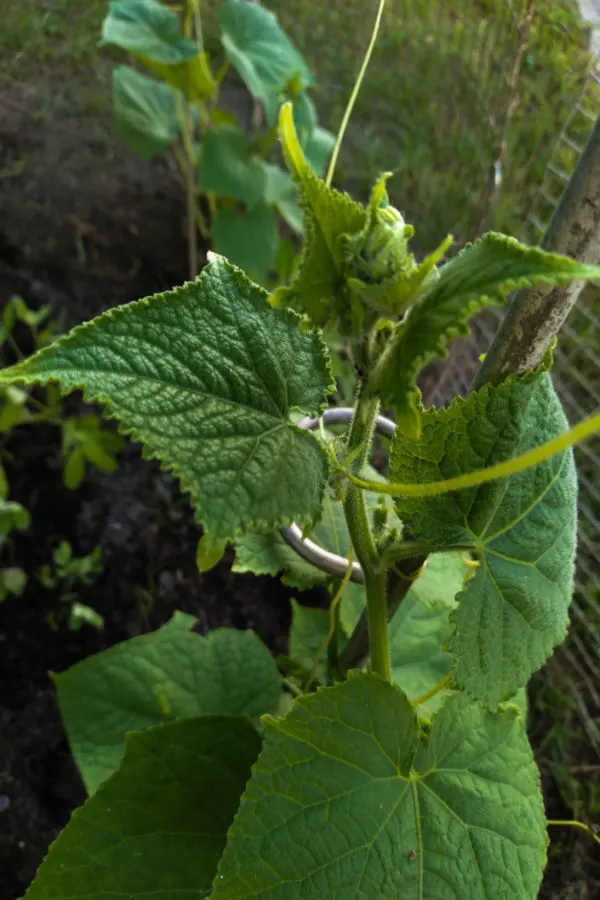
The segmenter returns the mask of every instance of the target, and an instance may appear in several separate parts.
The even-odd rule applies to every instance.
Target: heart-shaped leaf
[[[212,714],[258,716],[266,712],[276,712],[281,690],[281,681],[271,655],[254,633],[225,629],[214,630],[205,638],[190,631],[195,621],[193,617],[176,612],[174,618],[158,631],[131,639],[85,659],[64,672],[54,676],[62,716],[75,760],[90,794],[119,767],[124,754],[126,733],[130,731],[142,732],[151,727],[181,718]]]
[[[414,536],[439,549],[470,548],[479,565],[461,593],[454,618],[455,632],[449,644],[456,663],[452,674],[459,686],[491,706],[511,697],[547,659],[553,648],[565,638],[573,583],[578,488],[570,450],[519,474],[467,490],[421,499],[402,497],[396,499],[397,512]],[[442,480],[510,459],[561,433],[568,425],[547,371],[509,379],[498,387],[487,386],[445,409],[424,411],[419,439],[397,429],[391,448],[390,481],[420,483]]]
[[[266,721],[266,739],[235,818],[213,887],[212,900],[295,900],[401,898],[405,900],[482,900],[533,900],[537,895],[546,856],[545,818],[538,774],[518,710],[513,706],[499,714],[491,714],[462,694],[449,698],[433,720],[429,734],[420,731],[414,711],[401,690],[372,676],[361,675],[298,700],[285,718]]]

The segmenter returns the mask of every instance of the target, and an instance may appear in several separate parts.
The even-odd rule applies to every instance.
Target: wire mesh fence
[[[490,227],[538,243],[575,168],[600,109],[600,75],[591,50],[591,33],[572,0],[542,3],[529,0],[406,0],[388,4],[384,27],[347,136],[337,178],[353,194],[364,197],[378,172],[394,169],[396,176],[390,183],[391,199],[415,226],[417,250],[430,251],[448,232],[455,235],[457,247]],[[573,676],[571,689],[591,738],[600,746],[600,690],[600,450],[591,442],[576,450],[580,482],[579,550],[570,639],[561,651]],[[312,64],[320,82],[319,112],[332,127],[339,121],[367,38],[373,6],[356,0],[329,0],[328,5],[270,3]],[[600,291],[592,285],[584,291],[563,330],[556,352],[554,378],[569,418],[574,422],[600,407]],[[475,320],[470,338],[456,340],[448,360],[423,377],[425,399],[438,405],[470,390],[480,354],[486,350],[497,326],[499,313],[489,311]]]

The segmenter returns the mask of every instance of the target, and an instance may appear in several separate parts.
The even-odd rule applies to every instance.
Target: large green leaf
[[[415,537],[441,549],[457,546],[471,548],[480,565],[459,596],[459,605],[454,616],[455,632],[449,645],[455,660],[453,675],[459,685],[491,706],[512,696],[546,660],[554,647],[564,639],[568,623],[568,608],[572,592],[576,529],[576,476],[570,450],[517,475],[475,488],[425,499],[397,498],[397,512]],[[413,439],[398,429],[391,447],[390,481],[427,483],[468,472],[514,457],[561,433],[568,425],[547,372],[540,371],[508,380],[498,387],[487,386],[465,399],[458,399],[447,409],[424,412],[420,439]]]
[[[206,133],[203,143],[201,163],[199,173],[199,188],[204,191],[213,191],[218,194],[242,201],[251,207],[265,198],[267,186],[267,173],[264,162],[257,156],[252,153],[247,139],[237,126],[224,124]]]
[[[214,93],[216,86],[209,69],[206,54],[198,54],[197,43],[181,34],[177,14],[161,3],[150,0],[116,0],[109,5],[109,11],[103,23],[102,44],[116,46],[131,53],[156,74],[171,85],[182,90],[189,100],[208,99]]]
[[[313,79],[302,57],[282,31],[275,16],[259,4],[253,3],[248,0],[231,0],[219,5],[218,14],[222,32],[222,43],[228,58],[254,97],[267,103],[282,91],[296,77],[303,88],[313,83]]]
[[[114,0],[109,5],[109,11],[103,23],[102,34],[102,44],[113,45],[130,52],[140,58],[147,58],[156,62],[173,65],[193,58],[198,52],[195,42],[181,34],[177,14],[162,3],[151,0]]]
[[[88,400],[104,402],[109,413],[122,421],[127,431],[144,444],[146,454],[157,457],[180,477],[182,488],[190,493],[199,517],[214,540],[227,540],[243,529],[272,527],[293,519],[305,523],[318,517],[327,475],[326,455],[314,436],[291,423],[290,414],[295,408],[312,415],[319,413],[331,383],[325,348],[317,334],[299,330],[293,313],[270,308],[265,292],[223,259],[216,256],[196,280],[174,290],[119,307],[78,328],[28,360],[0,373],[0,383],[58,381],[65,392],[83,387]]]
[[[297,184],[304,218],[305,241],[299,266],[292,284],[275,292],[273,302],[291,307],[308,315],[315,324],[323,326],[337,319],[347,330],[351,316],[348,299],[343,286],[345,259],[340,237],[345,234],[359,232],[365,224],[366,213],[363,207],[348,196],[327,186],[319,179],[306,160],[294,129],[290,107],[282,109],[280,127],[286,159],[293,177]]]
[[[174,88],[141,74],[127,66],[117,66],[113,72],[113,104],[116,130],[141,156],[151,158],[169,149],[179,134],[181,126],[177,113],[176,98]]]
[[[128,734],[125,758],[120,768],[74,815],[50,850],[26,896],[27,900],[141,900],[152,896],[153,900],[195,900],[207,896],[239,799],[261,744],[250,721],[240,718],[211,716],[174,722],[151,729],[143,734]]]
[[[111,44],[131,53],[156,75],[174,87],[179,88],[190,101],[209,99],[215,93],[216,85],[209,68],[206,53],[199,53],[195,41],[181,35],[177,14],[161,3],[156,3],[152,0],[117,0],[110,5],[102,27],[102,44]]]
[[[492,715],[464,695],[450,698],[433,720],[430,733],[421,735],[414,711],[400,690],[371,676],[362,675],[300,699],[283,719],[266,721],[266,739],[233,824],[213,887],[212,900],[243,900],[251,897],[272,900],[375,900],[397,898],[404,900],[534,900],[545,863],[546,832],[539,777],[516,706]]]
[[[211,232],[216,250],[260,282],[265,282],[275,263],[279,241],[277,217],[274,209],[265,203],[259,202],[250,209],[219,209],[211,222]]]
[[[417,417],[415,379],[420,369],[436,357],[445,357],[447,344],[454,336],[468,334],[467,320],[487,303],[500,303],[510,291],[538,283],[562,284],[577,278],[599,278],[600,267],[585,265],[555,254],[546,253],[538,248],[527,247],[512,238],[491,232],[478,241],[464,249],[459,255],[438,270],[438,278],[431,278],[418,300],[409,310],[403,322],[398,326],[386,367],[381,373],[379,387],[383,402],[397,407],[399,420],[406,424],[411,421],[416,432],[415,418]]]
[[[204,638],[190,631],[195,621],[193,617],[177,613],[169,623],[156,632],[134,638],[83,660],[66,671],[54,676],[61,712],[74,757],[90,794],[119,767],[124,753],[126,732],[142,732],[153,726],[179,718],[216,714],[257,716],[276,711],[281,691],[281,680],[271,655],[254,633],[219,628]]]

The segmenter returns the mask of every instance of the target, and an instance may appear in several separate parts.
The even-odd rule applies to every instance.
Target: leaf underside
[[[275,264],[279,240],[276,211],[265,203],[259,202],[250,209],[219,209],[213,218],[211,224],[211,232],[216,251],[222,254],[254,278],[264,282]]]
[[[125,140],[143,157],[151,158],[167,150],[178,136],[181,128],[177,112],[174,88],[146,76],[127,66],[117,66],[113,72],[113,104],[116,129]]]
[[[256,155],[252,153],[248,141],[242,131],[235,126],[225,123],[206,133],[203,140],[201,162],[198,179],[198,185],[201,191],[213,191],[221,195],[242,201],[250,208],[265,198],[267,184],[267,171],[265,163]]]
[[[546,660],[554,647],[565,638],[573,581],[577,505],[576,475],[570,450],[518,475],[471,489],[426,499],[397,498],[396,510],[415,538],[426,540],[439,550],[455,546],[470,547],[480,564],[458,597],[459,605],[453,616],[455,631],[449,644],[454,660],[453,676],[458,686],[492,706],[512,696]],[[420,439],[412,439],[398,430],[391,448],[390,481],[426,483],[448,478],[508,460],[560,434],[568,425],[547,371],[540,371],[517,378],[511,378],[498,387],[485,387],[445,409],[424,412]]]
[[[545,864],[545,820],[537,770],[516,706],[496,715],[487,712],[464,695],[451,697],[435,717],[428,738],[420,733],[414,711],[400,690],[372,676],[362,675],[298,700],[285,718],[267,721],[265,742],[234,820],[213,886],[212,900],[243,900],[251,897],[272,900],[396,900],[482,900],[534,900]]]
[[[162,3],[151,0],[121,0],[109,4],[108,14],[103,24],[102,35],[102,44],[111,44],[130,52],[140,58],[148,58],[156,62],[171,65],[183,62],[196,56],[198,51],[195,42],[181,35],[177,14]]]
[[[122,421],[125,431],[144,444],[145,455],[157,457],[180,478],[182,488],[190,493],[199,517],[214,540],[226,540],[242,530],[266,528],[294,520],[304,523],[318,518],[327,474],[326,455],[314,436],[290,423],[292,410],[318,416],[330,386],[330,371],[325,349],[318,334],[299,331],[294,313],[270,308],[264,291],[219,256],[205,268],[199,278],[176,289],[110,311],[80,327],[26,361],[0,374],[1,382],[58,381],[64,392],[83,387],[87,400],[105,403],[109,414]]]

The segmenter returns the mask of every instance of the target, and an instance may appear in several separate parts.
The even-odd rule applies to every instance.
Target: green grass
[[[6,77],[19,81],[35,81],[50,74],[53,79],[82,77],[91,79],[101,63],[97,46],[99,41],[100,27],[107,5],[106,0],[55,0],[50,4],[42,4],[40,0],[20,0],[16,3],[8,2],[0,4],[0,69]]]

